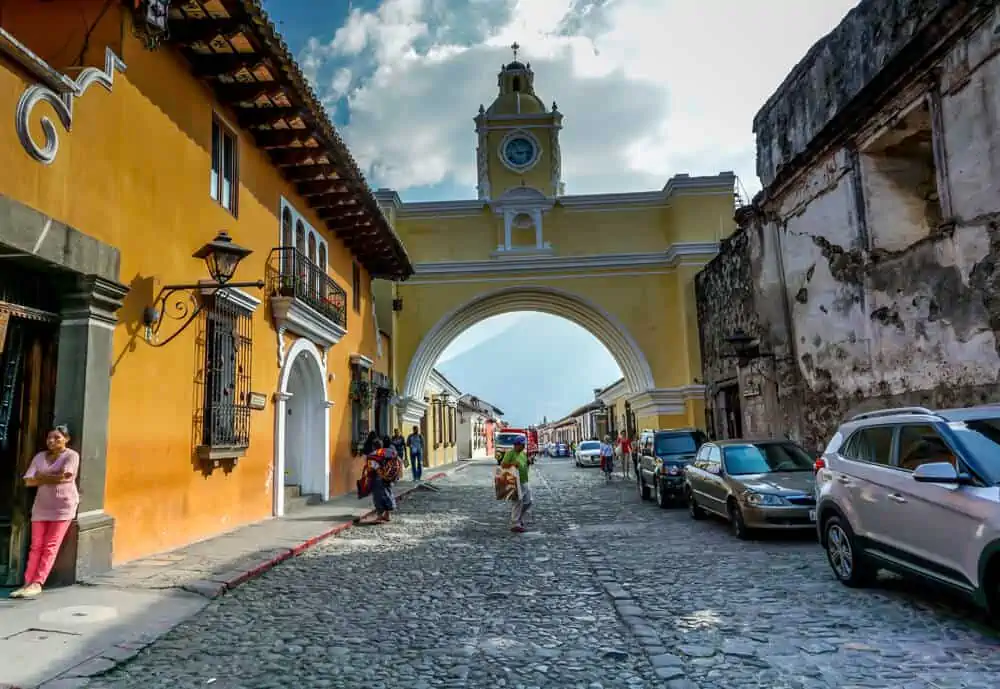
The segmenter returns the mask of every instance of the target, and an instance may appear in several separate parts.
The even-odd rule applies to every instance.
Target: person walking
[[[362,454],[366,456],[370,454],[374,451],[374,442],[378,439],[378,435],[375,430],[371,430],[367,435],[362,447]]]
[[[401,461],[393,448],[383,446],[383,441],[376,438],[373,442],[373,451],[367,458],[372,476],[372,494],[373,502],[376,513],[375,523],[383,523],[391,521],[391,512],[395,510],[396,502],[392,487],[393,483],[399,479],[402,473],[402,466]]]
[[[411,462],[411,469],[413,481],[416,482],[421,480],[423,455],[424,449],[424,440],[421,434],[418,426],[413,426],[412,431],[406,440],[406,445],[409,449]]]
[[[607,482],[611,480],[614,466],[614,451],[611,442],[610,436],[605,436],[600,446],[601,467],[606,477]]]
[[[625,430],[620,433],[618,444],[622,458],[622,465],[623,477],[627,479],[630,473],[628,470],[630,465],[633,464],[632,451],[633,453],[632,443]]]
[[[398,429],[394,429],[393,434],[390,440],[392,446],[401,460],[406,464],[407,462],[406,440]]]
[[[526,530],[525,521],[533,505],[533,497],[529,482],[529,460],[524,451],[524,440],[518,437],[513,444],[513,449],[506,452],[501,463],[501,468],[514,468],[518,470],[520,485],[520,493],[513,505],[511,515],[511,531],[517,533],[524,533]]]
[[[76,483],[80,460],[78,453],[67,447],[70,437],[68,428],[60,424],[48,432],[46,440],[46,451],[35,454],[23,479],[28,487],[38,487],[32,508],[31,525],[31,542],[25,577],[25,585],[9,594],[11,598],[30,599],[40,595],[53,567],[66,533],[77,511],[80,499]]]

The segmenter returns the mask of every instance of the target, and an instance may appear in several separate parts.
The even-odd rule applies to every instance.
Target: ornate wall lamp
[[[396,312],[401,312],[403,309],[403,297],[398,297],[393,299],[392,304],[392,310]]]
[[[167,285],[162,287],[152,305],[143,309],[143,322],[145,326],[145,341],[152,346],[161,347],[172,341],[191,324],[204,308],[205,302],[201,297],[207,289],[212,295],[226,288],[253,287],[261,290],[265,285],[263,280],[248,282],[230,282],[239,264],[252,250],[235,244],[227,233],[223,231],[195,252],[192,257],[205,260],[212,281],[192,284]],[[157,339],[167,308],[172,320],[183,321],[180,327],[163,341]]]
[[[133,21],[132,25],[134,34],[144,45],[149,50],[154,50],[169,38],[168,9],[169,11],[170,0],[132,0]]]

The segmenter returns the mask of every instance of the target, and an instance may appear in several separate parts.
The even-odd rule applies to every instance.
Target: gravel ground
[[[225,596],[108,675],[90,680],[92,689],[282,688],[421,689],[432,687],[745,689],[882,687],[896,689],[995,689],[1000,665],[996,638],[984,632],[978,616],[968,608],[890,579],[872,590],[852,591],[834,581],[819,547],[807,537],[737,542],[719,521],[692,522],[684,509],[665,510],[640,501],[632,484],[619,479],[608,486],[596,470],[574,469],[570,461],[545,459],[534,474],[537,508],[529,534],[509,533],[506,506],[492,499],[491,466],[475,466],[438,483],[442,492],[411,495],[392,524],[351,529]]]

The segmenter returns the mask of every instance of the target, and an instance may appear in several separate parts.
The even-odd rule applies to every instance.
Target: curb
[[[340,523],[272,558],[257,565],[250,569],[222,582],[216,591],[209,592],[208,598],[215,599],[249,581],[259,577],[283,562],[293,558],[314,547],[325,540],[342,533],[375,514],[374,508],[350,521]],[[396,496],[397,501],[401,501],[408,496],[419,489],[419,485],[414,485]],[[448,472],[438,472],[427,477],[424,481],[434,481],[449,476]],[[464,469],[467,465],[455,468],[452,474]]]

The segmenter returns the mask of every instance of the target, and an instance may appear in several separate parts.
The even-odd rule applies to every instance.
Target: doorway
[[[737,439],[742,437],[742,414],[740,402],[739,387],[736,383],[720,387],[719,396],[720,430],[726,435],[722,436],[727,439]]]
[[[0,302],[0,585],[16,586],[21,584],[30,537],[30,510],[35,490],[26,488],[21,479],[34,455],[44,446],[44,439],[52,420],[56,379],[57,328],[54,317],[47,318],[43,313],[18,309]]]
[[[300,352],[293,360],[286,391],[290,395],[286,407],[286,424],[284,440],[285,464],[284,486],[303,496],[322,496],[325,492],[324,488],[327,458],[323,443],[326,436],[325,421],[326,410],[322,374],[314,360]]]

